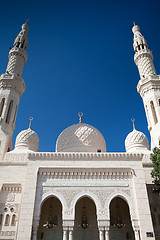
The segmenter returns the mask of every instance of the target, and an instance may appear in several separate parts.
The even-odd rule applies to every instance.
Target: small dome
[[[59,136],[56,143],[56,151],[59,152],[106,152],[106,144],[104,138],[100,132],[95,128],[94,127],[84,123],[79,123],[71,126],[65,129]]]
[[[136,130],[137,129],[133,129],[133,131],[128,134],[125,140],[125,144],[126,152],[132,152],[136,151],[141,152],[148,150],[149,150],[149,145],[148,140],[145,134],[141,132]]]
[[[134,33],[138,31],[140,31],[140,27],[138,25],[134,25],[132,28],[132,32]]]
[[[24,130],[19,133],[16,138],[15,147],[17,149],[22,149],[26,148],[33,151],[37,152],[39,147],[39,140],[38,135],[34,131],[29,128],[26,130]]]
[[[29,31],[29,28],[28,21],[22,25],[22,29],[27,30],[25,31]]]

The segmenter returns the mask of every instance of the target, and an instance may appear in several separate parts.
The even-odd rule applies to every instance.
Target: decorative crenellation
[[[122,153],[118,152],[120,153],[87,153],[81,152],[83,153],[67,152],[37,152],[35,153],[29,153],[28,156],[29,160],[39,160],[43,159],[48,160],[63,160],[61,159],[70,160],[83,160],[81,159],[87,160],[91,160],[89,159],[96,160],[109,160],[120,161],[118,160],[126,161],[131,160],[131,159],[135,161],[141,161],[143,154],[139,153],[125,153],[127,152]]]
[[[11,164],[16,165],[27,165],[28,159],[28,153],[24,154],[26,153],[17,154],[11,153],[9,152],[5,154],[3,161],[0,162],[0,165],[7,165],[5,164],[13,165]]]
[[[101,169],[95,168],[88,168],[90,169],[82,168],[40,168],[38,172],[39,175],[55,178],[66,179],[85,179],[83,178],[90,179],[110,179],[127,180],[132,178],[133,174],[132,169],[130,168],[99,168]]]
[[[15,193],[20,192],[21,192],[22,189],[21,184],[3,184],[2,189],[2,191],[17,192]]]

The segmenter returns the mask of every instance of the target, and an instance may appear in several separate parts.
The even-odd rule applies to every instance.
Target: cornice
[[[0,161],[0,165],[6,165],[4,166],[11,165],[19,165],[23,166],[27,165],[28,161],[28,153],[15,153],[9,152],[5,154],[4,159]]]
[[[0,77],[0,89],[12,89],[16,91],[19,95],[20,96],[22,95],[25,90],[25,83],[23,79],[19,77],[14,74],[2,74]]]
[[[17,183],[13,184],[11,184],[5,183],[7,184],[3,184],[2,187],[3,192],[5,189],[5,191],[14,192],[21,192],[22,189],[21,184],[15,184]]]
[[[131,168],[125,167],[127,168],[39,168],[38,174],[42,176],[45,176],[55,178],[61,178],[59,179],[65,178],[65,179],[69,178],[75,179],[73,178],[83,179],[87,178],[104,179],[118,179],[120,180],[131,179],[133,175],[133,172]]]
[[[139,153],[124,153],[126,152],[120,153],[92,153],[84,152],[80,153],[72,152],[35,152],[33,153],[29,153],[28,156],[29,160],[64,160],[74,160],[72,159],[79,160],[113,160],[117,161],[121,160],[123,161],[132,160],[141,161],[143,154]]]
[[[137,90],[140,94],[142,98],[143,97],[145,93],[153,90],[155,91],[159,91],[160,89],[160,81],[158,76],[157,75],[155,79],[151,78],[152,77],[142,80],[144,81],[140,80],[139,81],[137,86]]]

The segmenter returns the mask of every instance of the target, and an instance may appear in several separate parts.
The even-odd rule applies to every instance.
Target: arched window
[[[9,226],[10,217],[9,214],[7,214],[5,220],[5,226]]]
[[[5,101],[5,98],[2,98],[0,105],[0,118],[2,115],[3,109]]]
[[[6,123],[8,123],[9,124],[12,111],[13,105],[13,100],[11,100],[9,104],[8,111],[6,119]]]
[[[3,214],[0,214],[0,227],[2,224],[3,218]]]
[[[153,101],[151,101],[150,104],[153,117],[155,125],[157,122],[158,122],[155,109]]]
[[[12,215],[11,226],[15,226],[16,224],[16,215],[14,214]]]
[[[18,107],[18,105],[16,105],[15,114],[14,113],[13,124],[15,122],[17,113]]]
[[[150,127],[150,120],[148,111],[148,107],[149,106],[145,105],[147,118],[148,120],[148,124]]]

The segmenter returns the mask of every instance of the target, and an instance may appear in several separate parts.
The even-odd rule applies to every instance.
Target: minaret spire
[[[12,149],[12,139],[13,131],[15,127],[15,123],[19,102],[21,96],[25,90],[25,84],[22,78],[23,69],[28,57],[26,50],[28,46],[28,29],[29,31],[28,21],[22,25],[22,29],[15,39],[13,48],[9,51],[9,59],[6,71],[6,73],[0,76],[0,146],[1,144],[0,151],[1,159],[3,159],[4,154]]]
[[[13,74],[15,74],[21,77],[23,72],[24,64],[26,63],[28,56],[26,52],[26,51],[28,47],[28,33],[29,27],[27,21],[26,23],[22,25],[22,29],[18,35],[17,36],[14,42],[14,47],[10,50],[9,55],[9,61],[7,66],[6,73]]]
[[[146,41],[143,35],[141,34],[140,29],[138,25],[134,25],[132,29],[133,33],[134,33],[133,46],[133,47],[135,51],[134,60],[136,65],[137,65],[141,79],[142,79],[148,76],[149,75],[156,75],[156,71],[153,62],[153,57],[152,53],[148,48],[147,42]]]
[[[151,149],[152,149],[159,146],[160,136],[160,76],[157,75],[156,72],[153,62],[153,57],[152,53],[148,48],[147,42],[146,41],[143,35],[141,34],[140,29],[138,25],[134,25],[132,29],[134,35],[133,42],[133,47],[135,51],[134,60],[138,68],[140,76],[140,79],[137,86],[137,89],[143,100],[145,110],[148,123],[148,128],[150,132],[151,138]]]

